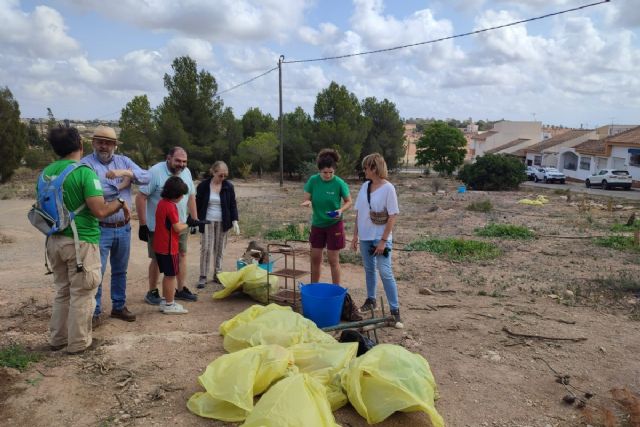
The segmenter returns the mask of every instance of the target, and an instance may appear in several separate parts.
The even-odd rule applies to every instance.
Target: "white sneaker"
[[[182,305],[174,302],[174,304],[161,306],[161,312],[164,314],[187,314],[188,312]]]

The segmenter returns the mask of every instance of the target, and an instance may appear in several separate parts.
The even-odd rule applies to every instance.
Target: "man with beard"
[[[91,167],[99,177],[104,193],[104,198],[107,202],[121,198],[125,200],[127,205],[131,206],[131,182],[141,185],[149,183],[149,172],[142,169],[127,156],[115,154],[116,146],[122,142],[117,140],[115,131],[112,127],[98,126],[95,131],[92,140],[93,153],[84,157],[80,162]],[[131,226],[129,222],[129,218],[125,218],[123,211],[119,211],[99,221],[100,233],[100,241],[101,273],[103,278],[109,260],[111,265],[111,296],[112,304],[111,317],[131,322],[136,320],[136,316],[126,306],[126,284],[131,242]],[[102,281],[96,295],[96,307],[94,311],[92,324],[95,328],[100,324],[102,309],[101,303],[102,287]]]
[[[161,197],[164,184],[170,176],[179,176],[188,186],[188,196],[183,198],[177,205],[180,223],[186,223],[192,227],[200,224],[197,213],[195,197],[196,192],[191,173],[187,166],[187,153],[182,147],[174,147],[169,152],[165,161],[158,163],[149,169],[151,176],[148,185],[140,187],[140,191],[136,197],[136,207],[140,222],[139,239],[147,242],[150,261],[148,274],[149,282],[149,290],[145,296],[145,302],[152,305],[160,305],[164,302],[160,296],[157,285],[160,273],[153,247],[153,239],[156,226],[165,226],[161,224],[155,224],[156,210]],[[176,299],[188,301],[197,301],[197,296],[184,286],[187,276],[187,265],[186,260],[188,232],[180,235],[179,244],[179,265],[177,279]],[[187,219],[187,210],[190,216]]]

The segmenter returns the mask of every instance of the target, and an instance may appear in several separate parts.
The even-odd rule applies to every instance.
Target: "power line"
[[[231,91],[235,89],[245,85],[251,82],[272,72],[278,69],[278,66],[275,67],[270,69],[261,74],[241,83],[231,87],[221,92],[217,93],[218,96]]]
[[[416,43],[369,51],[348,54],[335,56],[300,60],[284,61],[282,62],[291,64],[295,63],[314,62],[341,59],[372,54],[392,51],[422,45],[431,44],[447,40],[468,36],[521,24],[529,22],[543,19],[583,9],[610,2],[610,0],[603,0],[598,2],[560,11],[522,20],[517,21],[506,24],[485,28],[478,30],[430,40]]]

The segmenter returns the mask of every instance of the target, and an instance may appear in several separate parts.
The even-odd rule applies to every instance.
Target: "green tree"
[[[8,87],[0,89],[0,160],[0,183],[7,182],[19,166],[27,145],[27,128],[24,124],[20,122],[20,112],[18,102],[14,99],[12,94]]]
[[[502,154],[487,154],[476,159],[476,162],[472,164],[466,164],[459,172],[458,177],[468,186],[476,190],[498,191],[503,190],[513,190],[518,188],[520,184],[527,180],[524,164],[517,158],[513,156]]]
[[[236,156],[238,147],[243,138],[243,133],[242,122],[235,118],[232,108],[226,107],[220,118],[219,135],[213,145],[213,152],[215,153],[216,159],[225,161],[233,171],[231,160],[233,156]]]
[[[253,137],[248,138],[241,142],[238,148],[238,161],[242,163],[248,163],[257,168],[260,178],[264,170],[270,170],[278,156],[278,139],[274,133],[268,132],[259,132]]]
[[[203,70],[198,71],[196,61],[187,56],[175,58],[172,64],[173,75],[164,74],[164,84],[168,94],[158,108],[158,130],[160,134],[166,131],[170,135],[161,135],[160,139],[164,147],[181,144],[189,152],[189,167],[196,176],[210,165],[215,159],[212,147],[219,136],[219,122],[222,111],[223,101],[216,95],[218,88],[215,78],[208,72]],[[166,119],[170,121],[166,123],[159,122]],[[170,139],[176,136],[180,139]],[[175,119],[180,125],[176,126]],[[186,133],[187,139],[183,138]]]
[[[316,138],[312,146],[313,150],[317,152],[322,148],[338,146],[345,155],[345,158],[354,159],[356,163],[360,157],[362,147],[371,125],[370,121],[363,116],[360,104],[356,96],[348,91],[345,86],[341,86],[333,81],[329,86],[318,94],[314,108],[314,117],[317,127]]]
[[[27,129],[27,138],[26,136],[27,146],[23,157],[26,167],[33,169],[40,169],[55,160],[55,155],[51,147],[47,142],[38,129],[35,123],[30,123]]]
[[[58,123],[51,109],[52,108],[47,107],[47,131],[49,131],[55,127],[58,126]]]
[[[380,102],[373,97],[369,97],[364,100],[362,104],[362,109],[365,117],[369,119],[371,123],[371,127],[365,140],[360,157],[361,158],[374,152],[378,152],[385,158],[388,168],[395,169],[398,165],[399,160],[404,156],[404,126],[397,109],[394,103],[386,99]]]
[[[301,107],[297,107],[294,112],[285,114],[284,117],[284,144],[283,148],[284,154],[283,164],[284,172],[288,173],[290,177],[295,173],[302,173],[301,168],[306,162],[313,161],[314,155],[311,145],[313,137],[313,122],[311,118]]]
[[[161,149],[153,144],[157,138],[156,128],[153,118],[154,113],[146,95],[136,96],[122,109],[119,124],[121,131],[119,138],[123,143],[121,148],[123,153],[129,156],[141,166],[147,168],[155,163],[162,155]]]
[[[458,129],[449,126],[445,123],[441,121],[437,121],[426,126],[424,130],[424,135],[417,143],[416,164],[432,167],[436,171],[445,174],[451,175],[456,168],[463,164],[464,159],[466,152],[466,140],[463,133]]]
[[[263,114],[259,108],[255,107],[256,108],[251,108],[243,115],[242,119],[243,137],[244,139],[255,136],[259,132],[271,132],[276,133],[277,129],[276,122],[270,114]]]

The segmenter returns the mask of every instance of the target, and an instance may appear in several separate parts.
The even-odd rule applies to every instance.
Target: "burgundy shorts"
[[[168,277],[176,276],[179,271],[179,254],[164,254],[154,253],[158,264],[159,270],[163,274]]]
[[[339,250],[345,248],[346,242],[343,221],[340,221],[334,225],[324,228],[313,226],[312,225],[309,239],[312,248],[321,249],[325,247],[329,250]]]

